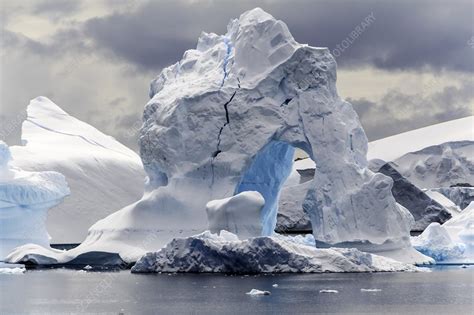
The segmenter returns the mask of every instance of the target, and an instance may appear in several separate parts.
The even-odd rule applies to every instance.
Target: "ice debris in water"
[[[266,295],[270,295],[272,293],[269,291],[264,291],[256,289],[252,289],[252,290],[246,293],[247,295],[256,296]]]

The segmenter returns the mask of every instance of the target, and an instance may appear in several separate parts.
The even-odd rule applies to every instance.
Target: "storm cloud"
[[[158,68],[175,60],[187,49],[194,47],[201,30],[211,32],[224,33],[227,22],[246,10],[259,6],[276,17],[285,21],[298,41],[329,48],[333,51],[339,47],[347,47],[338,58],[338,62],[341,67],[351,67],[370,65],[383,69],[418,69],[428,67],[438,70],[474,71],[472,45],[467,44],[473,34],[472,24],[474,7],[472,1],[399,1],[395,2],[381,1],[314,1],[308,0],[290,1],[244,1],[235,2],[225,1],[220,2],[202,1],[149,1],[132,12],[116,13],[106,17],[90,20],[85,26],[87,35],[94,39],[97,45],[145,69],[151,67]],[[355,40],[343,41],[369,16],[373,16],[373,22],[364,29]]]

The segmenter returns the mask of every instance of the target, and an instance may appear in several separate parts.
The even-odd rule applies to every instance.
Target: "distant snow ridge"
[[[394,161],[397,166],[399,171],[416,185],[421,188],[430,188],[447,187],[458,184],[474,186],[474,141],[462,141],[458,142],[450,142],[425,148],[419,151],[408,153],[399,158]]]
[[[420,189],[427,189],[439,192],[451,200],[462,209],[466,208],[469,203],[474,200],[474,115],[414,130],[397,135],[374,141],[369,144],[368,159],[380,159],[393,162],[400,173]]]
[[[71,195],[61,204],[49,211],[47,222],[47,227],[52,237],[52,243],[79,243],[83,241],[89,227],[98,220],[141,197],[144,191],[143,186],[145,175],[141,161],[137,154],[114,139],[91,126],[71,116],[46,97],[38,97],[30,101],[27,110],[27,117],[22,126],[22,140],[25,145],[11,147],[13,159],[12,164],[25,170],[32,171],[58,171],[66,177],[71,190]]]
[[[466,208],[470,203],[474,201],[474,187],[453,186],[447,187],[435,188],[431,190],[436,191],[444,195],[460,208],[461,210]]]
[[[368,160],[376,159],[380,159],[387,162],[392,162],[406,154],[419,151],[429,147],[441,145],[442,143],[456,142],[474,141],[474,134],[473,130],[474,122],[474,116],[469,116],[413,130],[378,140],[369,143]]]
[[[414,271],[418,270],[413,265],[401,263],[391,259],[363,252],[356,249],[317,249],[313,246],[305,245],[291,238],[279,237],[259,237],[246,240],[240,240],[228,232],[221,236],[205,232],[199,235],[182,239],[175,239],[159,252],[148,253],[139,260],[132,268],[132,272],[137,273],[163,272],[212,273],[310,273],[333,272],[362,272],[385,271]]]
[[[10,163],[11,155],[8,147],[4,142],[0,141],[0,260],[3,260],[8,253],[16,247],[24,244],[31,243],[49,247],[49,235],[46,228],[46,219],[49,208],[55,206],[61,202],[70,192],[64,176],[56,172],[27,172],[11,166]]]

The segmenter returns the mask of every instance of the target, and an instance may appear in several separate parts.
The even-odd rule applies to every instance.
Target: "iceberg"
[[[445,228],[438,223],[431,223],[423,232],[421,235],[412,238],[412,245],[423,254],[433,258],[438,262],[450,260],[464,256],[465,246],[462,244],[453,242],[449,234]]]
[[[229,198],[245,191],[258,191],[265,199],[260,218],[263,240],[274,233],[280,192],[286,179],[291,173],[295,147],[305,151],[318,166],[302,206],[310,217],[317,247],[354,247],[379,253],[413,251],[408,234],[414,218],[407,210],[396,203],[391,192],[393,181],[385,175],[372,173],[367,166],[367,139],[353,107],[338,95],[336,87],[336,63],[327,48],[318,48],[296,42],[285,24],[257,7],[229,23],[226,34],[202,33],[195,49],[187,50],[180,61],[164,69],[150,84],[150,101],[145,106],[140,134],[140,154],[147,177],[144,195],[140,200],[100,220],[89,229],[86,240],[78,247],[66,254],[49,253],[58,261],[66,262],[74,256],[93,251],[117,253],[125,262],[134,262],[146,252],[157,252],[167,244],[202,232],[208,229],[206,206],[208,201]],[[13,261],[19,261],[33,253],[21,248],[8,257]],[[398,255],[414,261],[427,259],[422,255]]]
[[[412,245],[418,250],[424,254],[433,258],[438,262],[461,263],[474,263],[474,202],[470,202],[472,203],[458,215],[449,220],[442,225],[432,223],[420,236],[412,238]]]
[[[11,154],[9,148],[4,142],[0,141],[0,260],[4,259],[10,251],[21,245],[32,243],[43,246],[49,247],[50,238],[46,226],[46,219],[48,210],[53,207],[61,203],[64,198],[69,195],[70,191],[65,178],[62,174],[55,172],[28,172],[12,166],[10,163],[11,159]]]
[[[152,273],[165,272],[180,273],[184,272],[201,273],[229,273],[244,274],[267,273],[307,273],[340,272],[411,271],[417,271],[416,267],[387,258],[367,253],[354,249],[333,248],[329,249],[318,249],[313,246],[303,244],[290,237],[273,237],[265,236],[240,240],[235,236],[231,239],[228,231],[225,237],[207,231],[192,237],[175,239],[158,252],[148,253],[138,260],[132,268],[133,273]]]
[[[193,226],[180,226],[182,230],[202,230],[207,226],[202,212],[208,200],[231,196],[246,189],[260,192],[265,199],[263,229],[265,235],[271,235],[276,224],[277,202],[280,190],[292,167],[293,148],[299,148],[308,153],[318,166],[313,184],[309,190],[304,205],[311,217],[315,237],[318,242],[333,246],[339,244],[354,246],[359,243],[401,248],[405,246],[412,218],[405,210],[397,206],[390,192],[391,180],[380,174],[374,174],[366,168],[367,138],[350,104],[340,99],[336,91],[336,64],[328,49],[299,44],[293,38],[285,25],[260,9],[256,9],[243,13],[239,19],[231,21],[225,36],[203,33],[198,41],[197,49],[187,51],[181,61],[166,69],[151,83],[150,99],[144,110],[144,124],[140,135],[141,154],[145,169],[150,178],[148,188],[150,196],[122,213],[150,212],[141,207],[153,199],[161,207],[152,207],[157,216],[167,213],[171,207],[193,221]],[[175,218],[168,215],[157,223],[164,228],[177,221],[182,222],[179,215]],[[162,239],[169,242],[173,233]]]
[[[431,190],[439,192],[455,203],[460,209],[464,209],[474,198],[474,160],[474,135],[471,128],[474,123],[474,115],[410,131],[382,139],[370,142],[368,146],[369,169],[375,172],[381,172],[394,180],[392,191],[396,201],[404,206],[414,215],[416,224],[411,228],[416,231],[424,230],[431,222],[444,223],[452,215],[457,215],[459,210],[443,198],[436,194],[429,195]],[[294,194],[296,189],[284,187],[280,201],[280,210],[277,231],[297,230],[308,226],[309,219],[299,205],[301,199]],[[301,173],[314,173],[315,163],[309,158],[295,162],[294,168],[289,178],[293,180],[288,186],[295,186],[301,178]],[[420,189],[424,191],[428,196],[424,196]]]
[[[432,222],[444,223],[452,217],[460,212],[460,209],[450,201],[439,193],[421,190],[400,174],[396,169],[397,166],[393,162],[387,163],[381,160],[372,160],[369,167],[372,171],[381,173],[392,178],[393,184],[391,191],[397,203],[404,207],[413,215],[415,222],[411,227],[411,231],[422,231]],[[305,213],[302,203],[311,184],[308,180],[300,184],[285,186],[282,190],[279,206],[278,220],[276,230],[278,232],[307,232],[311,231],[311,223],[309,219],[309,215]],[[314,164],[312,168],[305,169],[304,172],[297,168],[297,172],[304,173],[314,172]],[[306,165],[310,166],[308,161]],[[304,180],[301,176],[300,179]]]
[[[10,147],[13,158],[12,165],[28,171],[57,171],[65,176],[71,191],[70,196],[60,204],[49,211],[47,221],[47,228],[52,238],[51,243],[81,243],[86,236],[88,228],[94,223],[119,209],[139,199],[143,194],[144,189],[145,173],[139,156],[113,138],[104,134],[95,128],[71,116],[46,97],[38,97],[30,101],[27,110],[27,117],[22,126],[22,139],[23,145]]]
[[[256,289],[252,289],[252,290],[246,293],[247,295],[256,296],[267,295],[271,295],[271,292],[269,291],[264,291]]]

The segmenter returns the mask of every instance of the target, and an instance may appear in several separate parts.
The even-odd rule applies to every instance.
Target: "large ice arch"
[[[145,108],[143,125],[140,137],[141,156],[150,179],[148,190],[155,194],[156,212],[180,214],[178,220],[194,221],[193,227],[205,228],[204,206],[207,201],[227,197],[244,190],[257,190],[264,196],[266,204],[262,216],[264,234],[271,234],[275,225],[279,190],[291,167],[293,147],[302,148],[317,164],[314,185],[309,191],[304,206],[310,215],[316,240],[322,245],[359,244],[393,247],[408,246],[408,235],[412,218],[406,210],[397,205],[390,191],[392,183],[386,176],[372,173],[367,167],[367,138],[351,105],[338,96],[336,88],[336,63],[328,49],[299,44],[292,37],[285,24],[259,9],[253,9],[229,24],[227,34],[223,36],[203,33],[199,39],[197,49],[186,51],[181,61],[167,68],[152,82],[150,92],[151,99]],[[169,216],[163,223],[169,227]]]
[[[151,83],[150,100],[145,107],[139,141],[141,157],[148,176],[146,191],[142,199],[99,221],[90,228],[87,239],[77,248],[68,252],[68,257],[91,251],[118,252],[125,261],[134,261],[147,251],[156,251],[176,237],[187,236],[199,233],[208,228],[206,205],[210,200],[227,198],[245,190],[257,190],[265,197],[265,207],[262,213],[263,234],[272,234],[276,219],[279,190],[290,169],[293,148],[302,148],[316,163],[315,178],[304,202],[304,208],[310,215],[317,246],[353,246],[372,251],[398,250],[410,247],[409,232],[413,219],[408,211],[396,203],[391,193],[392,180],[381,174],[375,174],[367,168],[367,138],[351,105],[339,97],[336,88],[336,62],[327,48],[318,48],[296,43],[285,24],[258,8],[242,14],[239,19],[232,20],[225,35],[202,33],[195,49],[186,51],[180,61],[165,69]],[[12,261],[23,255],[20,251],[11,256]],[[56,256],[60,262],[68,258]]]

